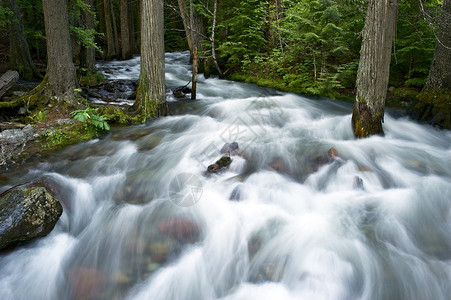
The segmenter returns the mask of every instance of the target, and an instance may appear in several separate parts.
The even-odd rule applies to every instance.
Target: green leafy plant
[[[35,114],[34,118],[37,122],[41,122],[45,120],[46,118],[47,120],[47,113],[44,111],[39,111]]]
[[[96,129],[104,131],[108,131],[111,129],[107,121],[109,120],[108,118],[102,115],[97,114],[96,110],[89,107],[83,110],[76,110],[71,113],[71,119],[82,122],[84,122],[89,125],[94,127]]]

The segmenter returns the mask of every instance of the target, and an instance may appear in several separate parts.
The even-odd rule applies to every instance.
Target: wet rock
[[[152,243],[150,247],[151,257],[152,261],[158,263],[163,263],[167,261],[168,251],[168,245],[162,242],[155,242],[157,243]]]
[[[232,160],[231,158],[227,156],[223,156],[217,161],[213,164],[212,164],[207,167],[207,172],[212,173],[218,173],[225,170],[230,164],[231,164]]]
[[[227,143],[221,148],[220,152],[221,154],[234,155],[234,153],[238,152],[239,148],[239,146],[237,142],[233,142],[231,143]]]
[[[23,116],[29,115],[28,114],[28,112],[26,108],[25,107],[21,107],[20,109],[19,107],[19,110],[17,114]]]
[[[364,190],[364,187],[362,178],[361,178],[357,176],[354,177],[353,188],[356,189]]]
[[[192,92],[191,88],[190,88],[186,86],[182,86],[174,89],[173,92],[174,97],[179,98],[185,98],[187,94]]]
[[[229,198],[229,200],[234,201],[240,201],[241,193],[241,186],[239,185],[235,187],[232,192]]]
[[[94,299],[98,299],[104,289],[106,281],[104,273],[96,269],[87,267],[79,267],[68,271],[68,277],[72,293],[73,299],[84,299],[89,300]]]
[[[182,241],[190,242],[194,242],[198,240],[200,232],[200,229],[197,223],[191,220],[185,219],[176,219],[160,223],[158,227],[159,232],[164,236],[168,236],[175,239]]]
[[[28,241],[38,237],[42,237],[51,232],[62,213],[63,209],[61,203],[52,196],[45,187],[22,186],[11,189],[5,192],[0,195],[0,249],[10,246],[19,242]]]

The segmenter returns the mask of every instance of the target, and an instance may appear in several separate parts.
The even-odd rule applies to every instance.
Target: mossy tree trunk
[[[420,101],[415,108],[419,113],[420,120],[429,122],[444,128],[451,128],[451,0],[443,0],[442,13],[440,18],[439,31],[437,35],[437,39],[433,59],[425,87],[419,97]]]
[[[48,79],[49,89],[46,93],[56,98],[57,102],[64,102],[76,105],[75,90],[78,86],[75,69],[72,59],[72,51],[69,30],[67,5],[66,0],[43,0],[44,18],[46,36],[47,50],[47,73],[44,82]],[[46,86],[42,84],[39,86]]]
[[[19,6],[15,0],[4,0],[5,6],[9,8],[13,13],[11,22],[8,23],[8,30],[10,45],[10,68],[19,72],[20,77],[27,80],[34,80],[39,79],[40,81],[43,77],[33,63],[29,49],[28,43],[25,36],[23,23]]]
[[[164,37],[164,20],[163,15],[164,9],[163,4],[163,0],[147,0],[141,2],[141,66],[139,84],[135,103],[133,107],[136,113],[140,115],[142,120],[144,121],[152,117],[168,115],[165,92]]]
[[[384,109],[389,77],[391,53],[393,36],[395,31],[397,16],[397,9],[398,5],[397,0],[369,0],[368,4],[365,24],[364,28],[356,86],[356,97],[353,110],[352,119],[352,124],[355,136],[359,138],[367,137],[376,134],[383,134],[383,129],[382,124],[384,117]]]

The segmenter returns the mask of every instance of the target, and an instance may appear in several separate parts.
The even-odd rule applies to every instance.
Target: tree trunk
[[[384,116],[384,109],[389,77],[392,41],[395,30],[397,15],[397,0],[369,0],[360,55],[360,59],[357,77],[356,87],[357,91],[354,106],[352,118],[352,124],[355,136],[360,138],[370,136],[376,134],[383,134],[382,124]]]
[[[97,0],[97,8],[99,19],[99,32],[102,33],[106,33],[105,16],[104,5],[104,1],[102,0]]]
[[[190,25],[190,19],[187,11],[186,2],[185,0],[178,0],[178,4],[180,13],[184,27],[186,37],[190,53],[193,53],[193,49]]]
[[[414,106],[413,111],[416,111],[418,119],[443,128],[451,129],[451,0],[444,0],[443,2],[438,34],[433,59],[426,84],[422,92],[418,97],[420,101]]]
[[[119,57],[121,51],[119,38],[118,29],[114,7],[114,1],[110,0],[111,1],[110,4],[112,21],[113,29],[113,38],[116,51],[116,55]]]
[[[10,89],[12,88],[19,79],[19,75],[17,71],[13,70],[9,70],[3,74],[0,78],[0,98]]]
[[[425,90],[446,90],[451,91],[451,0],[444,0],[443,3],[439,30],[432,63],[427,81],[425,86]]]
[[[74,91],[78,86],[75,69],[72,59],[71,45],[68,22],[68,14],[66,1],[56,0],[43,0],[44,19],[46,36],[47,50],[47,74],[43,81],[48,80],[49,88],[46,92],[56,97],[58,102],[67,102],[73,104],[77,104]]]
[[[164,38],[164,20],[163,15],[164,11],[163,0],[147,0],[141,2],[141,67],[139,83],[136,99],[133,109],[140,115],[143,121],[151,117],[159,116],[163,116],[168,114],[165,91]]]
[[[197,87],[197,49],[198,48],[194,47],[193,52],[192,75],[192,84],[191,99],[194,100],[196,99]]]
[[[86,69],[88,74],[92,74],[96,73],[95,60],[95,52],[96,50],[92,47],[86,47],[82,46],[80,56],[80,67]],[[86,29],[90,30],[94,29],[95,19],[93,14],[94,4],[94,0],[84,0],[85,4],[89,5],[91,11],[83,11],[83,19]]]
[[[135,21],[135,3],[133,2],[129,2],[128,12],[129,16],[128,15],[129,27],[129,42],[130,52],[134,54],[139,52],[138,51],[136,44]]]
[[[122,59],[124,60],[129,59],[131,55],[130,50],[129,24],[128,17],[129,16],[128,9],[128,0],[120,0],[120,19],[121,33],[121,37]]]
[[[107,46],[106,59],[110,60],[116,56],[117,52],[116,52],[113,27],[112,16],[111,11],[112,13],[111,4],[111,0],[105,0],[103,1],[104,5],[104,11],[105,27],[107,42]]]
[[[24,32],[24,28],[19,6],[15,0],[4,0],[5,4],[13,13],[12,20],[8,23],[8,27],[10,46],[10,68],[18,71],[21,77],[27,80],[31,80],[42,79],[42,76],[33,63],[30,53],[29,48]]]

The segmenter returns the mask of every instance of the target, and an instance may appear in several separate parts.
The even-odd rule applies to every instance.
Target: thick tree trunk
[[[443,0],[442,13],[440,21],[440,25],[432,63],[427,82],[425,86],[425,90],[446,90],[451,91],[451,0]]]
[[[360,59],[356,85],[357,92],[352,117],[352,124],[355,136],[361,138],[376,134],[383,134],[382,124],[384,116],[384,109],[389,77],[392,41],[395,30],[397,15],[397,0],[369,0],[360,55]]]
[[[15,0],[4,0],[5,4],[13,13],[12,20],[8,23],[8,27],[10,46],[10,68],[18,71],[20,76],[25,79],[28,80],[42,79],[43,77],[39,72],[33,63],[30,53],[29,48],[24,32],[24,28],[19,6]]]
[[[113,24],[112,20],[112,16],[111,11],[112,13],[111,4],[111,0],[105,0],[103,1],[104,5],[104,14],[105,26],[105,30],[107,41],[107,49],[106,56],[105,58],[109,60],[113,58],[117,55],[114,38]]]
[[[75,96],[75,90],[78,86],[75,69],[72,59],[71,45],[68,22],[68,14],[66,1],[56,0],[43,0],[44,19],[46,36],[48,65],[47,63],[47,74],[43,81],[48,80],[50,91],[45,91],[56,97],[58,102],[67,102],[73,104],[77,103]]]
[[[129,24],[128,17],[129,16],[128,9],[128,0],[120,0],[120,15],[121,37],[121,42],[122,56],[121,56],[123,60],[128,59],[129,59],[131,55],[130,50]]]
[[[147,0],[141,2],[141,19],[142,23],[141,30],[141,67],[139,85],[137,91],[137,95],[135,103],[133,107],[137,113],[141,115],[143,121],[151,117],[168,115],[165,92],[164,47],[164,20],[163,15],[164,9],[163,4],[163,0]]]
[[[426,84],[422,92],[418,97],[420,101],[414,106],[413,111],[417,113],[417,117],[420,121],[424,121],[444,128],[451,129],[451,0],[444,0],[443,2],[439,28],[433,59]]]
[[[95,49],[91,47],[86,47],[82,46],[80,56],[80,67],[86,69],[88,74],[96,73],[95,60]],[[94,0],[84,0],[85,4],[89,5],[92,12],[86,11],[83,12],[83,20],[87,29],[90,30],[94,29],[95,19],[93,14],[94,4]]]

